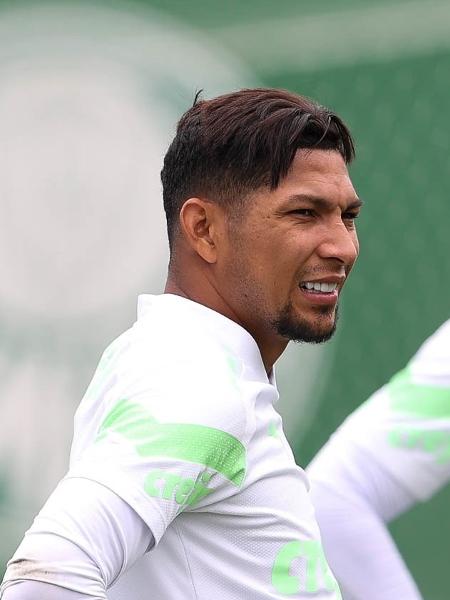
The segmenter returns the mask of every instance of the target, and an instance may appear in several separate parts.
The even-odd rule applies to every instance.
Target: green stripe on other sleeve
[[[417,384],[412,381],[411,370],[407,367],[394,376],[388,384],[388,390],[391,402],[391,406],[394,411],[406,413],[427,419],[450,418],[450,388],[441,387]]]
[[[246,468],[246,454],[245,447],[238,439],[224,431],[200,425],[177,423],[158,423],[143,406],[123,398],[107,415],[100,428],[97,441],[106,437],[110,431],[119,433],[134,443],[137,452],[141,457],[160,456],[196,463],[215,470],[236,486],[240,486],[244,480]]]

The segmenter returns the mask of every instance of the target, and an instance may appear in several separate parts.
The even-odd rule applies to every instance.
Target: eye
[[[308,217],[314,216],[314,212],[312,209],[306,208],[300,208],[298,209],[292,210],[290,214]]]
[[[359,216],[359,212],[353,211],[349,211],[342,214],[342,216],[343,220],[352,221],[356,220]]]
[[[350,230],[356,229],[356,226],[355,221],[358,217],[359,215],[359,211],[348,211],[342,214],[342,220],[347,228]]]

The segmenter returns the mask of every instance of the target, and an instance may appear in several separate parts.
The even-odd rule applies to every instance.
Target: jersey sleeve
[[[421,595],[389,532],[385,522],[409,508],[415,502],[408,492],[381,467],[361,450],[347,448],[348,452],[345,459],[326,446],[308,469],[311,482],[310,492],[320,530],[326,556],[343,592],[343,597],[347,600],[421,600]],[[327,482],[321,475],[327,469]]]
[[[158,542],[171,521],[182,511],[207,511],[210,504],[238,492],[246,474],[246,451],[245,442],[247,419],[239,394],[234,365],[228,364],[221,355],[211,357],[208,367],[175,349],[169,359],[164,347],[159,355],[150,344],[135,345],[110,367],[98,370],[96,377],[76,416],[75,438],[68,477],[84,477],[96,481],[109,488],[132,507],[146,523]]]
[[[353,445],[367,453],[418,500],[426,500],[450,481],[450,321],[447,321],[437,332],[426,341],[406,367],[398,373],[345,421],[330,442],[337,449],[344,439],[347,446]]]
[[[311,493],[328,559],[349,600],[370,600],[403,598],[420,599],[420,594],[387,529],[385,523],[402,513],[419,500],[426,500],[450,481],[450,322],[447,322],[425,342],[407,366],[349,417],[320,451],[308,467],[307,472],[311,482]],[[368,588],[367,581],[373,582]]]
[[[154,546],[154,541],[151,532],[146,525],[130,506],[105,487],[86,479],[73,478],[62,480],[51,495],[41,510],[8,564],[0,593],[1,599],[24,598],[83,598],[106,600],[106,590],[136,561]],[[36,592],[35,596],[27,596]]]
[[[4,593],[0,597],[3,600],[35,600],[45,598],[45,600],[103,600],[103,598],[98,596],[96,597],[78,593],[70,590],[36,581],[21,581],[16,584],[6,588]]]

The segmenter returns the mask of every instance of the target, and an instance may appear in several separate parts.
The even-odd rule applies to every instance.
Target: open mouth
[[[338,287],[338,283],[328,282],[300,282],[300,288],[310,293],[315,293],[332,294],[336,291]]]

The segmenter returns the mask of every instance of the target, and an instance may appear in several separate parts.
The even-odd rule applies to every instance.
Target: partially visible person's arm
[[[450,319],[440,327],[421,347],[410,363],[348,418],[319,453],[307,469],[311,482],[311,491],[327,557],[344,591],[344,600],[418,600],[421,596],[385,525],[417,502],[426,500],[450,481]]]
[[[105,600],[107,588],[130,566],[154,544],[153,536],[145,523],[130,506],[104,486],[86,479],[75,478],[62,481],[37,517],[8,565],[2,587],[1,600]]]
[[[311,482],[311,495],[322,536],[325,553],[332,569],[341,586],[344,600],[420,600],[421,596],[385,524],[408,509],[417,500],[385,470],[360,449],[349,444],[342,454],[342,447],[333,447],[325,447],[308,468],[308,472]],[[324,472],[327,476],[324,482]]]

